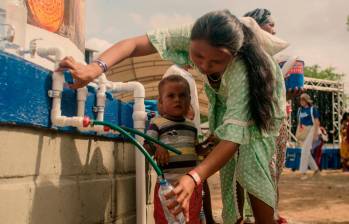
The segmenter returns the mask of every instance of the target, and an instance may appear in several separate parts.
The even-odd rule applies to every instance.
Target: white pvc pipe
[[[61,113],[61,99],[63,88],[64,80],[64,76],[62,72],[54,72],[52,76],[52,80],[53,80],[51,93],[52,95],[52,102],[51,117],[51,121],[53,125],[59,127],[70,126],[79,127],[83,127],[83,117],[70,117],[62,116]]]
[[[61,116],[57,116],[52,119],[53,126],[54,125],[58,127],[62,127],[69,126],[76,127],[80,128],[83,127],[83,119],[85,118],[79,117],[71,117]]]
[[[51,121],[54,126],[62,127],[66,126],[83,127],[83,117],[67,117],[61,115],[61,98],[63,89],[64,81],[64,74],[61,72],[53,72],[52,77],[52,87],[51,94],[52,100],[51,117]],[[56,47],[52,48],[37,48],[37,54],[41,57],[45,58],[55,63],[55,70],[58,66],[58,64],[62,57],[62,49]]]
[[[52,84],[52,99],[51,120],[53,125],[61,127],[68,126],[73,126],[79,128],[80,130],[101,132],[105,132],[104,127],[98,126],[86,128],[83,128],[83,121],[85,110],[85,104],[88,92],[86,87],[80,88],[77,91],[77,117],[71,117],[61,116],[61,96],[63,89],[64,81],[64,77],[63,73],[59,72],[54,72],[52,76],[53,83]],[[55,68],[57,68],[58,64],[62,57],[62,49],[55,47],[50,48],[37,48],[37,54],[41,57],[45,58],[55,63]],[[104,117],[105,95],[106,88],[104,84],[104,79],[99,79],[103,81],[101,85],[97,94],[97,107],[98,109],[97,120],[102,121]]]
[[[100,134],[105,133],[109,133],[109,131],[106,131],[104,128],[104,126],[97,125],[99,126],[92,126],[94,127],[88,126],[90,127],[85,127],[79,128],[79,130],[84,131],[94,131],[100,133]]]
[[[101,76],[99,79],[99,88],[97,94],[97,120],[99,121],[103,121],[104,119],[104,111],[106,98],[107,84],[107,80],[105,79]]]
[[[135,98],[140,97],[144,99],[144,91],[145,93],[144,87],[141,83],[133,81],[134,82],[129,82],[125,83],[121,82],[110,82],[108,86],[112,92],[116,93],[125,92],[131,92],[135,93],[133,95]]]
[[[80,117],[84,117],[85,113],[85,104],[87,97],[88,91],[86,87],[81,88],[77,89],[77,116]]]
[[[146,224],[146,187],[145,162],[145,158],[139,150],[136,150],[135,154],[136,166],[136,206],[137,220],[137,224]],[[137,84],[134,82],[130,84],[134,89],[134,99],[135,99],[133,112],[134,128],[139,131],[144,132],[146,116],[144,101],[144,86],[139,83]],[[143,138],[137,135],[136,138],[143,145]]]
[[[136,171],[136,206],[137,224],[146,224],[146,186],[145,165],[145,159],[142,153],[138,150],[135,151]],[[140,144],[143,144],[143,140],[140,136],[136,136],[136,140],[140,142]],[[135,128],[139,131],[144,131],[144,128]]]
[[[99,89],[97,95],[97,106],[104,109],[100,110],[97,116],[97,120],[104,120],[105,93],[107,88],[112,90],[114,92],[132,92],[135,100],[133,113],[134,127],[136,130],[143,132],[145,128],[145,122],[147,115],[145,111],[144,99],[145,97],[145,90],[143,85],[138,82],[132,82],[124,83],[118,82],[114,83],[107,80],[105,74],[100,75],[99,82],[98,81]],[[51,112],[51,120],[53,125],[61,127],[66,126],[71,126],[78,127],[79,129],[83,128],[84,111],[82,103],[86,101],[87,91],[85,87],[78,91],[77,101],[80,102],[78,106],[78,117],[69,117],[61,116],[61,98],[64,82],[64,76],[62,72],[54,72],[52,76],[53,81],[52,88],[52,94],[53,100]],[[136,166],[136,202],[137,224],[146,224],[146,192],[145,159],[142,154],[137,149],[135,154]],[[39,56],[47,58],[55,63],[55,67],[56,69],[61,58],[62,52],[59,48],[49,48],[47,49],[39,48],[37,52]],[[87,130],[93,129],[95,131],[104,132],[104,128],[100,126],[94,126],[96,127],[87,128]],[[136,138],[142,145],[143,138],[137,136]],[[52,60],[51,55],[55,56]]]
[[[37,50],[36,51],[39,56],[47,59],[55,63],[55,68],[57,68],[59,62],[62,58],[63,53],[62,55],[63,50],[61,48],[55,47],[51,47],[53,48],[37,48]],[[53,56],[54,58],[50,57]]]
[[[97,116],[96,120],[101,121],[105,120],[104,119],[104,112],[106,97],[107,83],[109,82],[106,78],[104,74],[101,75],[101,76],[88,84],[88,85],[93,87],[98,90],[96,96],[97,94],[97,100],[96,104],[97,112]],[[78,110],[77,116],[81,116],[82,117],[84,116],[85,104],[88,92],[86,87],[83,87],[86,89],[81,93],[81,97],[79,97],[79,90],[81,91],[83,90],[78,89]],[[84,127],[79,129],[79,130],[84,131],[94,131],[100,133],[107,133],[104,128],[105,127],[99,126],[95,126],[93,127]],[[81,101],[79,101],[80,98]]]
[[[62,72],[53,72],[52,77],[52,90],[51,95],[52,93],[52,101],[51,116],[51,120],[53,125],[56,125],[57,122],[59,117],[61,117],[61,97],[63,89],[64,80],[64,76]]]
[[[133,92],[133,96],[135,101],[134,106],[133,114],[134,128],[139,131],[144,132],[145,126],[145,122],[147,115],[145,111],[145,107],[144,103],[145,93],[144,87],[141,83],[137,82],[131,82],[125,83],[119,82],[109,83],[108,86],[112,92],[120,93],[121,92]],[[137,224],[146,224],[146,188],[145,163],[145,159],[141,152],[140,153],[137,149],[135,153],[136,167],[136,208]],[[137,141],[138,141],[142,144],[144,139],[139,136],[136,136]]]
[[[145,110],[145,106],[144,102],[145,94],[144,86],[138,82],[129,82],[125,83],[121,82],[111,82],[107,80],[104,74],[102,74],[99,79],[99,82],[103,83],[109,90],[115,93],[129,92],[133,92],[134,101],[133,114],[134,128],[139,131],[144,132],[145,126],[145,121],[147,117]],[[146,192],[145,159],[141,152],[140,153],[137,149],[135,153],[136,167],[136,208],[137,224],[146,224]],[[143,141],[143,138],[139,136],[136,136],[137,141],[139,141],[142,145]]]

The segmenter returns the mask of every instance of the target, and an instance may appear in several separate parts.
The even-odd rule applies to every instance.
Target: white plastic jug
[[[4,24],[6,23],[6,12],[7,4],[7,0],[1,0],[0,3],[0,41],[2,41],[5,37],[6,33],[5,32],[5,28]]]
[[[22,48],[26,47],[25,46],[26,29],[27,23],[27,9],[24,0],[7,0],[6,6],[5,17],[5,23],[10,25],[14,28],[15,32],[13,43],[17,44],[18,45]]]

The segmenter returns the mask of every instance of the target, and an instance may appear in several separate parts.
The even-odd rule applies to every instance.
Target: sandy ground
[[[282,175],[280,185],[280,203],[279,207],[282,216],[286,218],[290,224],[311,224],[315,223],[324,224],[331,223],[340,224],[349,223],[349,173],[344,173],[340,170],[324,171],[319,175],[312,177],[309,172],[309,178],[301,181],[299,172],[293,172],[286,169]],[[220,216],[222,207],[220,189],[219,174],[216,174],[209,179],[209,181],[212,197],[214,215],[217,222],[222,223]]]

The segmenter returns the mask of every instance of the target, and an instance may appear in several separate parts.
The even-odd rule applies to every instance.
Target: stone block
[[[135,146],[130,143],[126,142],[122,143],[119,143],[118,146],[116,153],[116,173],[121,174],[129,173],[131,172],[135,172]]]
[[[81,223],[100,223],[104,222],[108,223],[115,218],[115,213],[110,209],[113,209],[111,205],[112,201],[112,190],[113,192],[112,183],[112,179],[108,178],[101,179],[95,179],[91,180],[79,181],[79,195],[81,206],[81,212],[80,210],[81,218]]]
[[[0,217],[1,223],[6,224],[21,224],[28,223],[32,204],[32,193],[28,183],[22,182],[12,183],[7,180],[0,180],[0,196],[1,200],[0,207]]]
[[[28,223],[42,224],[46,223],[55,224],[63,224],[61,223],[70,224],[81,223],[81,202],[78,183],[77,185],[76,180],[70,180],[67,179],[63,180],[53,180],[37,181],[32,187],[33,195],[32,202],[32,206],[30,212],[30,219]]]
[[[136,208],[136,202],[135,181],[135,176],[133,175],[130,175],[126,176],[118,176],[116,179],[116,216],[119,217],[129,213],[134,213]]]

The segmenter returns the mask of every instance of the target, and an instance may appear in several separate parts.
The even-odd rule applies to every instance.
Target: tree
[[[330,67],[323,69],[318,65],[313,65],[311,66],[306,66],[304,69],[304,76],[307,77],[321,79],[332,80],[336,81],[341,79],[344,74],[342,74],[336,73],[334,68],[332,67]]]
[[[347,17],[347,22],[346,23],[348,31],[349,31],[349,14]]]

